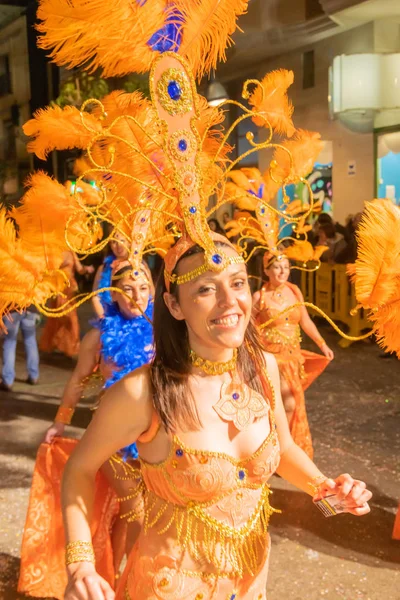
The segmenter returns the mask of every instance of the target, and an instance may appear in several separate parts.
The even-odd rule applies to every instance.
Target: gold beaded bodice
[[[268,540],[267,531],[269,517],[274,511],[269,504],[270,489],[267,482],[279,463],[280,458],[279,445],[272,411],[270,411],[269,432],[259,449],[251,455],[242,459],[236,459],[225,453],[192,449],[188,447],[175,434],[167,459],[154,465],[141,459],[141,471],[145,492],[145,501],[143,535],[156,531],[158,535],[175,539],[182,549],[190,554],[191,559],[202,566],[202,570],[216,574],[229,573],[233,578],[255,573],[259,567]]]
[[[261,325],[273,319],[274,319],[269,326],[262,329],[262,334],[264,339],[267,343],[267,349],[275,354],[284,349],[290,351],[295,352],[300,351],[301,336],[301,332],[299,324],[301,319],[301,309],[298,307],[282,315],[278,315],[287,307],[294,303],[284,297],[283,291],[274,294],[277,298],[278,302],[275,302],[275,298],[268,298],[266,293],[269,289],[267,283],[261,290],[260,303],[260,309],[257,318],[257,323]],[[279,294],[283,298],[279,301]],[[288,286],[292,289],[292,285],[286,284]]]

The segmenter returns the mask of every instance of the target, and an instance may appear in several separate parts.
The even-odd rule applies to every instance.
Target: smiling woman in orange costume
[[[119,2],[117,7],[93,3],[96,31],[81,26],[88,5],[68,4],[58,17],[53,2],[42,0],[40,14],[47,37],[41,46],[54,49],[59,62],[93,61],[108,71],[134,71],[133,62],[142,60],[146,71],[154,50],[150,79],[151,103],[137,95],[108,98],[92,115],[72,115],[76,143],[109,153],[102,169],[109,172],[113,182],[124,177],[146,188],[142,203],[145,211],[166,217],[168,230],[181,239],[165,256],[164,278],[159,281],[154,308],[155,357],[152,364],[129,375],[109,389],[77,449],[67,465],[63,483],[63,501],[66,538],[66,562],[69,579],[64,600],[111,600],[115,594],[96,571],[89,524],[93,503],[93,485],[97,470],[117,449],[137,441],[144,487],[144,524],[116,592],[118,600],[190,600],[265,600],[270,544],[268,524],[271,513],[269,479],[274,471],[303,491],[318,499],[333,493],[339,495],[343,510],[355,515],[368,514],[370,494],[365,485],[346,474],[333,479],[326,478],[304,452],[292,441],[280,394],[279,373],[274,356],[264,352],[251,318],[252,300],[243,256],[226,239],[211,234],[207,224],[207,207],[213,192],[221,196],[231,165],[226,135],[217,127],[223,121],[223,111],[211,109],[196,91],[193,72],[200,77],[217,63],[235,29],[237,16],[246,10],[246,0],[161,2]],[[246,85],[243,94],[253,109],[242,108],[246,116],[265,127],[292,135],[294,131],[286,90],[293,76],[286,71]],[[253,143],[251,152],[267,147],[271,142]],[[68,121],[71,116],[64,111],[61,117]],[[126,41],[138,45],[137,52]],[[251,94],[247,85],[256,85]]]
[[[280,374],[282,398],[292,437],[299,446],[312,458],[313,452],[311,436],[306,412],[304,392],[308,387],[322,372],[335,356],[321,336],[304,306],[299,306],[280,316],[281,311],[304,300],[299,288],[288,281],[290,270],[290,263],[284,254],[276,255],[264,253],[264,272],[268,278],[268,282],[253,297],[255,318],[258,325],[270,324],[262,330],[262,337],[266,349],[275,355],[278,363]],[[320,349],[324,356],[300,349],[301,340],[300,327],[315,343]]]
[[[216,250],[227,258],[226,267],[220,274],[209,270],[197,275],[204,265],[203,250],[183,238],[166,257],[165,282],[160,280],[155,299],[155,359],[152,367],[140,369],[117,384],[105,396],[79,447],[67,466],[63,489],[66,530],[70,557],[76,548],[77,561],[68,565],[69,583],[65,596],[66,600],[97,597],[103,599],[113,598],[109,589],[85,558],[90,537],[85,514],[91,511],[92,482],[99,465],[115,448],[137,439],[143,479],[146,488],[144,526],[122,577],[117,597],[135,600],[201,598],[208,600],[265,598],[269,551],[268,520],[273,511],[269,504],[269,478],[274,471],[304,491],[313,494],[308,483],[321,481],[320,493],[340,493],[347,511],[357,515],[368,512],[367,502],[371,496],[363,484],[344,474],[335,480],[327,479],[291,438],[279,390],[279,375],[274,356],[261,353],[256,330],[250,322],[252,305],[246,270],[235,249],[215,234]],[[125,419],[129,411],[133,418]]]

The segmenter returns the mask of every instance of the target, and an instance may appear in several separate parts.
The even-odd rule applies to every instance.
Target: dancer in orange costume
[[[86,335],[83,339],[77,365],[65,389],[60,407],[54,422],[46,432],[44,442],[39,449],[35,467],[21,552],[21,563],[18,590],[31,596],[62,599],[67,581],[64,563],[64,537],[61,508],[61,479],[67,461],[79,442],[62,436],[80,399],[86,380],[99,369],[106,388],[120,379],[123,375],[148,362],[153,352],[152,344],[153,282],[148,267],[143,263],[140,278],[132,279],[132,266],[126,261],[115,261],[109,283],[125,291],[126,297],[113,291],[110,299],[115,304],[108,306],[104,315]],[[103,465],[96,478],[94,515],[91,522],[91,528],[99,571],[106,580],[113,584],[125,552],[129,553],[140,531],[141,524],[137,522],[127,523],[127,519],[118,518],[118,514],[141,513],[143,503],[140,486],[136,488],[126,475],[129,464],[130,474],[137,466],[137,450],[134,446],[125,449]]]
[[[371,496],[364,484],[344,475],[333,480],[325,478],[307,455],[292,441],[279,390],[279,373],[273,355],[262,353],[256,330],[250,323],[252,304],[245,266],[234,248],[224,238],[213,234],[215,253],[225,257],[227,267],[221,272],[206,271],[196,276],[205,261],[203,250],[184,238],[166,256],[165,281],[160,280],[156,293],[154,326],[156,355],[152,367],[139,370],[117,384],[108,392],[70,463],[64,486],[64,504],[68,539],[67,554],[74,560],[68,565],[69,579],[65,600],[89,596],[97,590],[101,600],[111,598],[109,588],[87,561],[90,554],[90,535],[85,514],[91,507],[90,491],[94,474],[106,455],[122,443],[137,438],[145,493],[144,526],[126,567],[117,591],[117,599],[148,600],[169,598],[215,600],[265,600],[270,546],[267,521],[274,510],[269,503],[269,478],[274,471],[301,489],[311,493],[309,483],[315,481],[322,495],[340,492],[347,511],[361,515],[369,511],[366,503]],[[78,496],[83,499],[82,509],[75,504]],[[136,417],[126,420],[128,410]]]
[[[70,357],[79,355],[80,337],[80,332],[78,316],[76,309],[59,318],[48,318],[42,333],[39,345],[41,351],[50,353],[56,350]],[[82,274],[90,274],[94,272],[93,266],[83,266],[73,252],[64,252],[63,261],[60,267],[67,276],[69,283],[64,296],[59,295],[53,300],[49,301],[49,308],[54,309],[56,308],[61,309],[63,305],[70,301],[78,291],[78,286],[75,277],[75,272]]]
[[[220,201],[231,166],[227,136],[217,127],[224,119],[223,110],[211,108],[196,92],[194,77],[209,71],[223,54],[236,25],[236,18],[246,10],[246,0],[164,2],[152,0],[134,3],[127,0],[114,5],[64,3],[59,15],[53,1],[41,0],[39,13],[42,47],[53,51],[52,57],[64,64],[84,63],[103,68],[106,73],[148,70],[151,61],[150,89],[151,102],[138,95],[107,97],[93,112],[63,111],[57,117],[51,108],[37,115],[26,130],[36,137],[30,148],[71,147],[73,138],[77,146],[87,148],[94,171],[106,172],[111,194],[134,184],[144,189],[143,210],[155,216],[151,226],[155,229],[161,214],[167,218],[166,229],[181,239],[165,258],[165,269],[155,296],[155,357],[153,363],[127,376],[108,391],[65,471],[63,491],[68,579],[65,600],[87,599],[111,600],[115,594],[97,572],[88,517],[92,509],[95,475],[105,460],[118,449],[137,440],[145,490],[144,525],[117,589],[117,600],[148,600],[172,598],[179,600],[265,600],[270,542],[267,525],[271,514],[268,479],[274,471],[316,500],[334,493],[340,496],[343,511],[356,515],[368,514],[371,495],[364,483],[346,475],[328,479],[292,440],[280,394],[279,373],[274,356],[264,352],[251,318],[252,302],[244,256],[224,238],[212,235],[206,221],[209,198],[215,191]],[[252,110],[235,102],[243,113],[238,122],[250,117],[271,134],[293,135],[294,129],[286,91],[294,76],[285,70],[245,84],[243,94]],[[67,126],[68,134],[49,139],[49,132],[59,117]],[[272,146],[270,139],[257,144],[251,136],[250,153]],[[96,19],[96,28],[86,27],[88,15]],[[101,214],[107,209],[107,198],[103,200]]]
[[[320,335],[317,328],[310,318],[304,305],[297,307],[280,316],[281,311],[304,300],[298,287],[288,281],[290,270],[289,260],[283,255],[276,256],[266,253],[264,257],[264,271],[269,281],[263,285],[262,289],[254,294],[254,312],[257,324],[271,323],[261,330],[265,348],[274,354],[277,360],[280,372],[282,397],[292,437],[299,446],[312,458],[313,454],[312,441],[306,411],[304,392],[308,387],[323,371],[335,355]],[[320,349],[324,356],[301,349],[300,326]],[[276,320],[270,321],[277,315]]]

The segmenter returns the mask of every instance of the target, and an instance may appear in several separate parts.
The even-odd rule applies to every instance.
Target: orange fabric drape
[[[65,541],[61,509],[61,479],[67,461],[79,441],[65,438],[55,438],[52,444],[40,444],[34,471],[28,511],[22,543],[20,576],[18,586],[18,592],[41,598],[49,597],[63,600],[67,579],[65,565]],[[114,582],[113,556],[110,533],[113,522],[118,512],[118,500],[102,474],[98,473],[96,480],[94,511],[91,527],[96,558],[96,569],[112,586]]]

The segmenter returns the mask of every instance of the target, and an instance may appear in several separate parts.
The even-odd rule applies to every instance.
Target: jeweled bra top
[[[152,464],[140,459],[142,476],[145,490],[144,533],[154,528],[161,535],[169,533],[196,561],[200,561],[206,570],[239,578],[246,574],[254,574],[261,563],[268,540],[267,532],[269,517],[274,511],[269,504],[270,489],[267,482],[279,464],[280,456],[278,439],[272,409],[269,413],[270,431],[258,449],[251,455],[237,460],[226,453],[191,449],[174,434],[168,457],[160,463]]]

